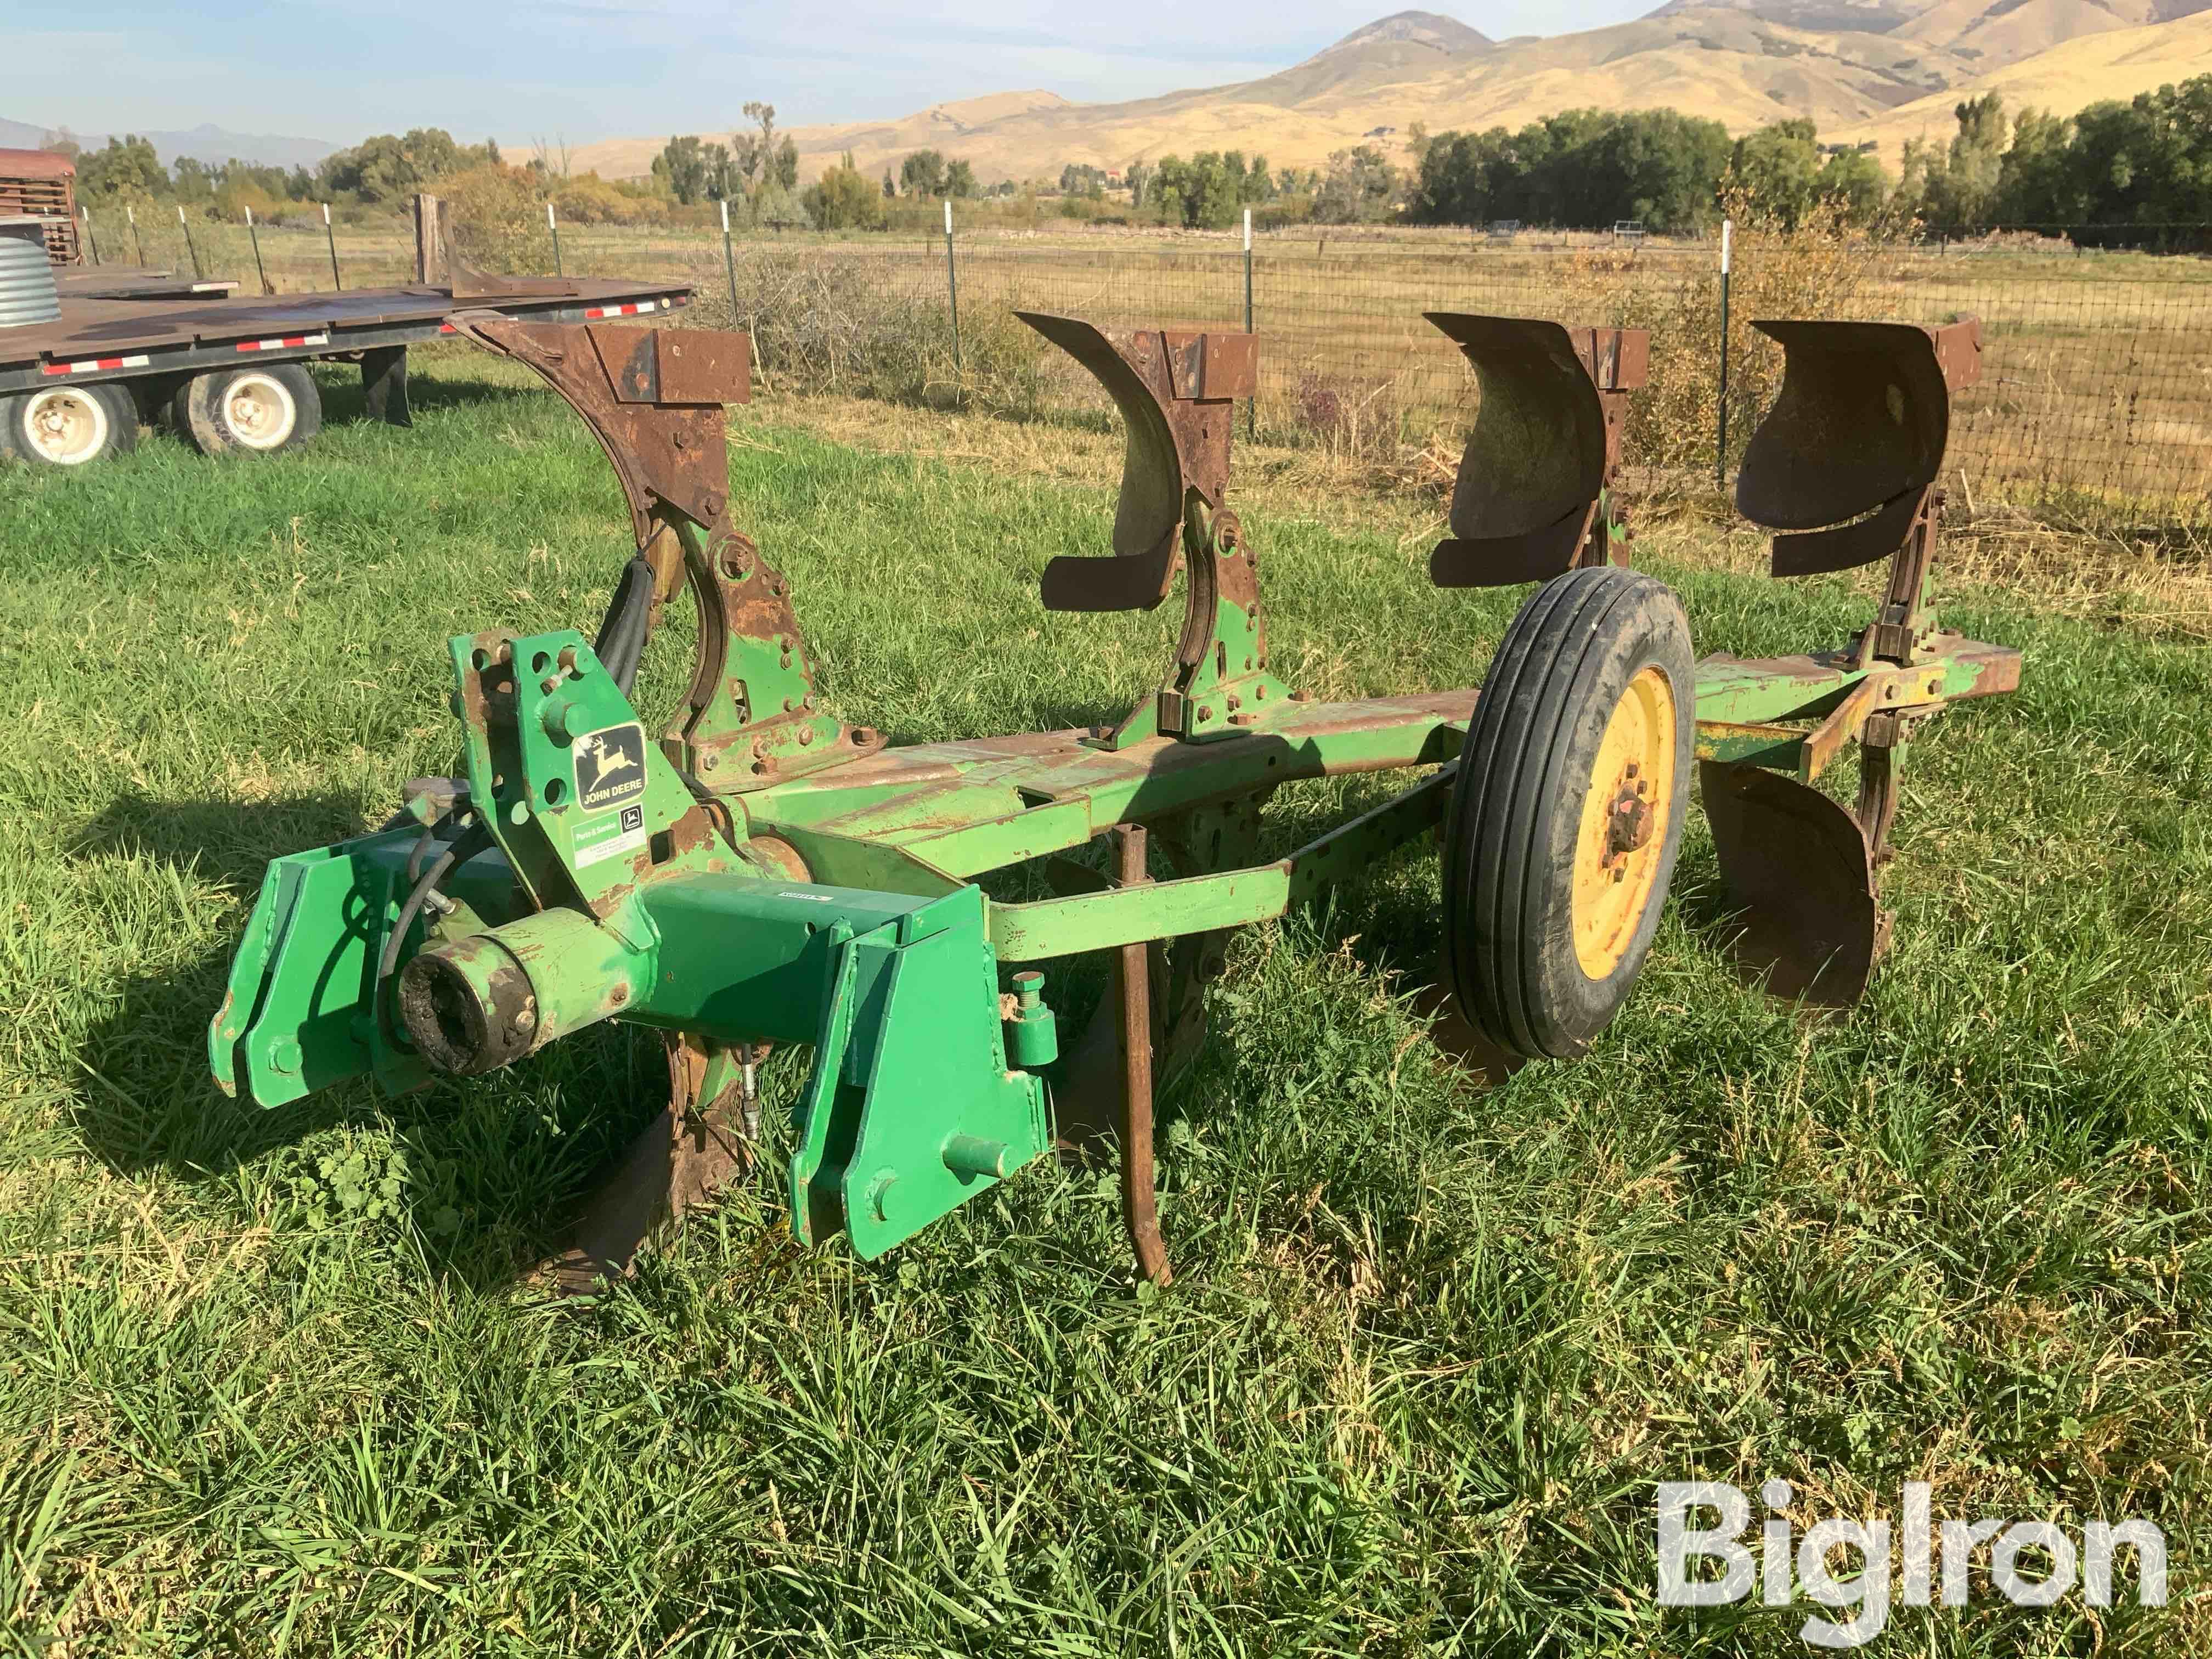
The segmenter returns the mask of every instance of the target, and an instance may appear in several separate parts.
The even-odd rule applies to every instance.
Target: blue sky
[[[15,0],[0,17],[0,64],[38,64],[36,76],[7,77],[0,117],[88,131],[189,127],[208,120],[233,131],[287,134],[347,143],[369,132],[434,124],[467,138],[595,137],[729,127],[751,97],[773,101],[784,125],[898,116],[933,103],[1001,90],[1042,87],[1080,101],[1117,100],[1255,77],[1293,63],[1392,8],[1389,0],[851,0],[833,9],[717,0],[398,0],[357,3],[131,0]],[[1649,11],[1656,0],[1489,0],[1452,14],[1489,34],[1562,33]]]

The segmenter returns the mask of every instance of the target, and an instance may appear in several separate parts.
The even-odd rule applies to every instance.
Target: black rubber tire
[[[321,407],[319,390],[303,364],[282,361],[210,371],[191,377],[176,393],[169,419],[173,428],[207,456],[276,453],[307,444],[320,431]],[[264,413],[262,425],[241,425],[236,414],[237,392],[249,387],[258,393],[253,405]]]
[[[19,460],[32,465],[63,470],[86,465],[131,451],[137,443],[138,420],[137,408],[126,387],[117,381],[42,387],[25,392],[0,397],[0,458]],[[26,428],[43,400],[56,396],[83,398],[97,404],[105,424],[95,444],[78,459],[58,461],[32,441]]]
[[[1493,659],[1468,730],[1448,816],[1442,857],[1445,971],[1465,1016],[1504,1050],[1528,1058],[1571,1058],[1583,1053],[1629,996],[1657,926],[1686,817],[1694,747],[1694,664],[1686,619],[1676,595],[1656,579],[1625,568],[1572,570],[1549,581],[1522,605]],[[1611,971],[1599,979],[1584,971],[1573,936],[1575,866],[1585,802],[1608,723],[1637,675],[1649,667],[1664,676],[1674,705],[1674,769],[1660,821],[1650,826],[1658,856],[1644,909]]]

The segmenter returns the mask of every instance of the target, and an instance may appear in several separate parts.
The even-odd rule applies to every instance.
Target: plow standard
[[[1844,1006],[1862,994],[1887,936],[1877,898],[1907,738],[1953,702],[2013,689],[2019,654],[1938,629],[1929,601],[1950,392],[1976,372],[1976,325],[1762,324],[1789,354],[1782,398],[1754,437],[1739,484],[1743,512],[1772,529],[1778,576],[1891,562],[1879,614],[1853,639],[1800,657],[1694,659],[1681,605],[1661,582],[1619,563],[1629,538],[1613,499],[1624,420],[1649,349],[1642,331],[1436,313],[1474,368],[1483,395],[1431,574],[1447,587],[1538,581],[1476,689],[1325,703],[1273,672],[1253,538],[1228,500],[1233,408],[1256,387],[1257,339],[1218,330],[1105,330],[1070,317],[1024,316],[1099,380],[1123,415],[1128,445],[1109,557],[1056,557],[1042,576],[1048,610],[1151,610],[1182,584],[1184,623],[1166,673],[1121,717],[1084,728],[899,747],[821,708],[786,580],[734,523],[721,408],[748,392],[744,335],[520,323],[478,313],[455,319],[471,337],[546,379],[599,437],[629,501],[637,548],[598,634],[487,632],[450,641],[463,775],[418,781],[385,830],[271,865],[209,1039],[216,1080],[270,1108],[364,1074],[391,1091],[494,1071],[605,1020],[658,1030],[670,1065],[670,1103],[599,1194],[555,1268],[571,1289],[626,1271],[647,1236],[747,1164],[759,1119],[758,1064],[774,1044],[811,1047],[786,1172],[793,1233],[875,1257],[1052,1149],[1118,1142],[1127,1224],[1140,1273],[1171,1276],[1154,1206],[1154,1082],[1195,1054],[1227,930],[1280,916],[1439,828],[1446,986],[1468,1019],[1510,1054],[1567,1059],[1583,1051],[1631,994],[1668,890],[1696,764],[1750,973],[1781,995]],[[1262,811],[1285,782],[1381,769],[1417,774],[1401,792],[1272,862],[1259,860]],[[653,740],[630,701],[639,662],[667,604],[688,589],[699,623],[693,673],[678,720]],[[1112,983],[1086,1033],[1064,1047],[1037,963],[1106,952]],[[1861,750],[1855,808],[1814,787],[1851,744]],[[1020,866],[1048,896],[998,902],[978,880]]]

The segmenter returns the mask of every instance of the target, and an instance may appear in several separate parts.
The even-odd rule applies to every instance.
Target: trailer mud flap
[[[1706,762],[1700,763],[1700,787],[1721,868],[1741,930],[1732,945],[1747,980],[1778,996],[1836,1008],[1850,1007],[1860,1000],[1887,940],[1886,920],[1876,902],[1875,864],[1863,831],[1851,812],[1811,786],[1755,766]]]

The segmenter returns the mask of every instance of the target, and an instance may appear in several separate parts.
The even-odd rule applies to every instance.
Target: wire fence
[[[1018,308],[1073,313],[1107,325],[1184,324],[1255,328],[1262,338],[1261,383],[1246,425],[1261,438],[1382,457],[1413,445],[1449,453],[1476,402],[1472,372],[1423,312],[1462,310],[1652,329],[1652,386],[1632,405],[1628,459],[1651,472],[1728,471],[1779,384],[1780,352],[1750,325],[1759,316],[1881,318],[1930,325],[1978,316],[1985,339],[1982,376],[1955,403],[1948,466],[1968,495],[2160,526],[2212,525],[2212,259],[2104,252],[2033,236],[1932,237],[1909,246],[1739,246],[1724,340],[1717,252],[1711,245],[1328,231],[1257,237],[1248,250],[1233,237],[754,237],[729,246],[710,233],[563,227],[561,260],[568,272],[686,278],[701,292],[697,319],[750,327],[769,386],[993,404],[1031,413],[1103,413],[1109,404],[1089,378],[1011,320]],[[409,281],[412,251],[388,230],[195,224],[190,246],[173,223],[92,226],[103,260],[163,265],[289,291],[328,287],[336,265],[347,288]],[[1725,421],[1719,392],[1723,350],[1729,360]]]
[[[1985,341],[1981,378],[1955,399],[1948,468],[1971,499],[2015,501],[2160,526],[2212,524],[2212,270],[2075,275],[1911,253],[1744,249],[1733,272],[1725,453],[1722,448],[1720,281],[1711,250],[1502,253],[1309,242],[1241,249],[1037,249],[996,245],[811,251],[787,258],[836,262],[865,273],[857,285],[914,307],[958,306],[966,336],[953,381],[1030,409],[1104,410],[1105,398],[1073,367],[1018,357],[1011,381],[992,326],[1017,308],[1066,312],[1109,325],[1183,323],[1243,328],[1249,320],[1262,338],[1260,383],[1249,429],[1279,441],[1317,443],[1376,457],[1407,445],[1454,445],[1477,401],[1471,370],[1424,312],[1460,310],[1652,329],[1651,387],[1632,407],[1628,459],[1650,471],[1731,471],[1780,380],[1781,351],[1751,325],[1759,317],[1825,316],[1938,324],[1978,316]],[[700,276],[709,291],[724,286],[719,269]],[[774,331],[755,326],[769,352]]]

